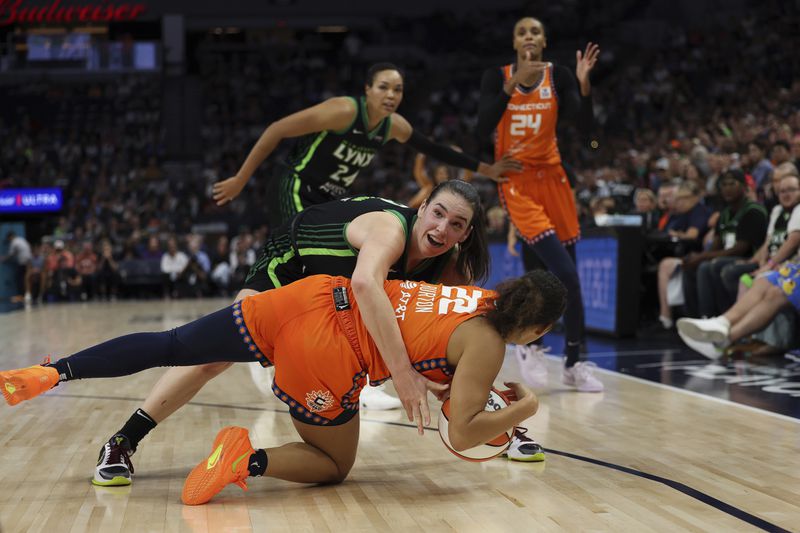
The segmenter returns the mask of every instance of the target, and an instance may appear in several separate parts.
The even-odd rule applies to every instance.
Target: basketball
[[[441,439],[447,449],[456,456],[467,461],[480,462],[489,460],[503,453],[509,446],[514,429],[512,428],[485,443],[463,451],[457,451],[451,446],[448,433],[450,410],[450,400],[448,399],[442,404],[438,421],[438,428]],[[502,393],[496,389],[491,388],[485,407],[485,411],[494,411],[506,407],[511,404]]]

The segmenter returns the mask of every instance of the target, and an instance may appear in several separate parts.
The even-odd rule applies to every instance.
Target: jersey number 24
[[[534,134],[538,134],[541,126],[542,119],[541,114],[538,113],[534,115],[528,114],[515,114],[511,116],[510,134],[516,136],[522,136],[526,135],[528,129],[532,129]]]

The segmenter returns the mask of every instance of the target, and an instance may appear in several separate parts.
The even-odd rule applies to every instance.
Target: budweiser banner
[[[65,24],[103,22],[119,22],[137,20],[145,11],[147,6],[142,3],[104,1],[92,3],[87,2],[54,0],[47,2],[33,2],[21,0],[0,0],[0,26],[6,26],[22,24],[30,25],[45,24]]]

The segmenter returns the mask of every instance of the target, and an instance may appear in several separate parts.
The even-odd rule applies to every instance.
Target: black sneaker
[[[533,440],[526,436],[527,428],[521,427],[516,428],[509,447],[504,454],[509,460],[527,462],[541,462],[545,460],[545,453],[543,448]]]
[[[100,451],[98,461],[92,483],[99,486],[124,486],[132,484],[132,477],[134,470],[130,457],[134,453],[125,446],[125,437],[120,435],[116,435],[109,440]]]

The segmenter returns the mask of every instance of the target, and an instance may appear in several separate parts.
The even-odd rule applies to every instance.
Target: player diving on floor
[[[273,393],[288,406],[301,441],[265,449],[254,449],[245,428],[229,427],[219,431],[209,457],[192,470],[185,483],[182,498],[187,505],[204,504],[231,482],[245,488],[248,476],[265,476],[302,483],[334,483],[344,481],[354,463],[359,435],[359,395],[368,375],[375,384],[392,378],[362,319],[348,278],[321,275],[310,277],[248,298],[185,325],[165,332],[137,333],[112,339],[51,363],[0,372],[0,383],[6,401],[12,405],[36,397],[62,382],[82,379],[125,376],[156,366],[186,366],[208,361],[261,362],[275,367]],[[566,304],[566,290],[554,275],[544,271],[534,271],[500,284],[494,292],[474,286],[447,286],[414,281],[387,280],[383,285],[393,307],[412,367],[432,381],[450,384],[450,443],[459,451],[487,441],[535,414],[539,404],[532,390],[519,383],[507,383],[517,399],[508,407],[495,412],[484,411],[487,396],[503,362],[506,343],[525,344],[544,335],[562,314]]]

